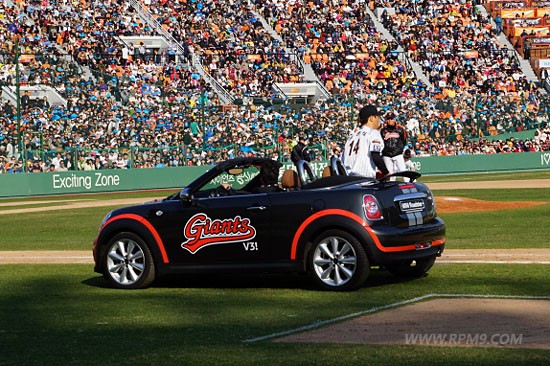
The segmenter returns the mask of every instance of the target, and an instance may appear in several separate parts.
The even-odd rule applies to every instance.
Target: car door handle
[[[247,208],[247,211],[262,211],[267,209],[267,207],[263,206],[252,206]]]

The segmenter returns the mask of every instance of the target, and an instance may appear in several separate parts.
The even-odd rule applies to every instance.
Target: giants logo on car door
[[[187,240],[181,244],[182,248],[187,250],[192,254],[194,254],[206,246],[217,245],[240,242],[253,239],[256,235],[256,229],[250,223],[250,219],[246,218],[242,218],[238,215],[230,219],[211,219],[206,213],[197,213],[187,221],[184,230],[184,235]]]

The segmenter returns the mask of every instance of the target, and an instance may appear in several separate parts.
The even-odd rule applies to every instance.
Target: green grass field
[[[548,203],[539,206],[506,210],[440,214],[447,224],[447,248],[461,249],[518,248],[533,248],[548,247],[548,219],[550,215],[550,191],[543,189],[480,189],[476,190],[434,190],[435,196],[458,196],[493,201],[535,201]],[[102,219],[108,211],[119,206],[111,206],[26,213],[24,214],[0,215],[0,227],[2,227],[2,240],[0,250],[90,250]],[[162,196],[168,193],[154,193],[148,192],[136,194],[123,193],[118,195],[119,198]],[[113,199],[113,195],[98,195],[97,199],[109,200]],[[11,204],[5,210],[27,206],[15,206]],[[56,198],[53,203],[58,205]],[[45,203],[41,206],[49,206]]]
[[[348,294],[312,291],[302,276],[183,276],[166,280],[147,290],[125,291],[110,289],[90,265],[0,265],[0,365],[356,365],[547,365],[550,358],[550,351],[526,349],[426,346],[397,346],[275,343],[269,340],[247,343],[242,340],[265,336],[432,293],[522,296],[550,296],[549,265],[499,264],[436,264],[427,277],[412,281],[404,281],[375,269],[362,289]],[[451,195],[498,201],[541,201],[547,204],[534,207],[498,211],[443,214],[448,230],[447,248],[548,248],[548,228],[550,213],[549,193],[541,189],[434,191],[436,195]],[[113,206],[33,213],[0,215],[1,239],[0,250],[89,250],[102,218]],[[102,195],[94,198],[105,199],[155,196],[150,192],[134,194]],[[480,180],[498,179],[494,175],[480,176]],[[534,179],[542,174],[520,173]],[[2,200],[0,203],[15,203],[21,200]]]
[[[21,365],[71,364],[130,365],[255,365],[266,362],[276,365],[316,365],[419,364],[463,365],[544,364],[550,355],[549,351],[537,350],[395,346],[284,344],[267,341],[243,343],[245,339],[263,336],[431,293],[529,295],[534,296],[549,295],[547,265],[454,265],[440,264],[435,267],[426,278],[408,282],[400,281],[385,272],[374,271],[364,288],[351,293],[331,293],[308,290],[303,278],[283,276],[232,276],[171,279],[145,291],[121,291],[105,288],[105,282],[86,265],[0,265],[0,312],[3,316],[0,322],[0,364]]]

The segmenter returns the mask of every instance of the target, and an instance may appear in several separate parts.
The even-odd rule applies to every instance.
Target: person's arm
[[[302,151],[302,155],[304,160],[309,162],[311,161],[311,157],[309,151],[307,147],[304,147]]]
[[[387,175],[389,172],[380,153],[378,152],[373,151],[372,153],[371,151],[371,157],[376,167],[385,175]]]
[[[378,131],[375,131],[378,133],[371,134],[371,140],[369,144],[370,153],[371,159],[375,165],[384,175],[388,175],[389,171],[386,166],[382,157],[382,152],[384,149],[384,141],[382,137]]]
[[[404,126],[400,126],[401,131],[402,135],[402,138],[405,146],[407,143],[407,132]]]

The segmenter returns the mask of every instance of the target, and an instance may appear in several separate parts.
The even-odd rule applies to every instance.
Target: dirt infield
[[[43,204],[49,202],[49,206],[33,207],[0,210],[0,215],[50,211],[61,210],[65,210],[91,207],[122,206],[137,204],[158,199],[159,197],[143,197],[141,198],[135,198],[119,199],[105,200],[83,199],[65,200],[53,201],[23,201],[15,203],[0,203],[0,207]],[[54,204],[56,203],[62,203],[60,204]]]
[[[446,249],[441,257],[436,263],[508,263],[527,264],[525,263],[540,264],[550,264],[550,248],[540,248],[536,249]],[[91,250],[87,251],[0,251],[0,265],[5,264],[93,264],[93,259]]]
[[[87,251],[68,251],[0,251],[0,265],[3,264],[93,264],[94,262],[91,250]]]
[[[445,249],[443,255],[438,259],[436,263],[493,263],[538,264],[550,264],[550,248],[519,248],[517,249]]]
[[[330,343],[420,345],[496,347],[531,348],[550,349],[550,300],[486,299],[460,298],[456,299],[438,299],[411,304],[353,319],[333,325],[278,339],[277,342]]]
[[[435,197],[437,208],[437,213],[448,213],[470,211],[468,212],[476,211],[502,210],[507,209],[527,207],[545,204],[545,202],[521,201],[511,201],[507,202],[501,201],[488,201],[462,197],[453,197],[445,196],[439,197]]]
[[[550,179],[533,179],[531,180],[510,180],[488,181],[457,182],[430,183],[426,183],[430,189],[434,190],[441,189],[514,189],[537,188],[550,188]]]

